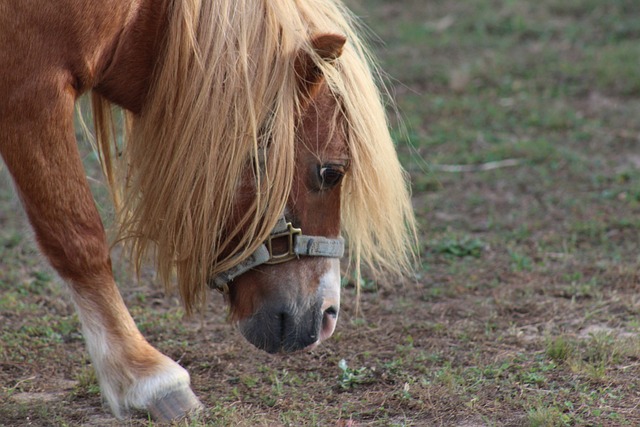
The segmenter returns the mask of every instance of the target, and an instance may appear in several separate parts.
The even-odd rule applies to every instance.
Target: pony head
[[[342,240],[338,240],[340,233],[340,208],[342,180],[349,170],[350,162],[344,122],[337,99],[331,92],[320,70],[307,53],[301,52],[296,61],[298,89],[302,95],[299,111],[296,118],[296,137],[294,151],[294,173],[283,216],[290,228],[274,239],[269,238],[269,252],[282,254],[274,261],[252,267],[227,282],[226,278],[219,283],[229,299],[232,319],[238,322],[240,331],[254,345],[271,353],[283,351],[288,352],[314,346],[331,336],[335,328],[340,306],[340,265],[338,257],[343,250],[306,254],[295,254],[291,246],[300,244],[299,240],[308,235],[314,236],[304,242],[342,248]],[[339,57],[346,39],[340,35],[327,34],[312,38],[311,46],[322,60],[331,63]],[[249,200],[246,195],[255,195],[251,188],[254,179],[247,179],[236,204],[236,210],[243,213]],[[293,237],[290,230],[297,230]]]
[[[162,61],[155,70],[154,81],[140,113],[132,117],[130,137],[121,156],[124,178],[116,181],[107,170],[108,181],[119,185],[121,238],[130,241],[139,266],[152,248],[160,278],[170,287],[176,283],[188,312],[204,302],[208,284],[223,276],[232,318],[249,341],[268,352],[286,352],[311,347],[333,334],[339,309],[340,289],[339,251],[319,251],[320,256],[301,255],[282,263],[253,264],[239,275],[227,273],[253,257],[270,239],[273,253],[291,253],[289,237],[272,239],[283,215],[288,230],[299,229],[301,235],[317,237],[329,245],[340,246],[341,234],[348,243],[349,258],[359,276],[359,264],[364,261],[374,273],[383,270],[400,273],[408,270],[416,234],[407,183],[389,134],[382,97],[375,83],[375,68],[355,29],[351,17],[338,1],[281,0],[277,1],[233,0],[203,1],[174,2]],[[114,151],[102,144],[102,157],[108,160]]]

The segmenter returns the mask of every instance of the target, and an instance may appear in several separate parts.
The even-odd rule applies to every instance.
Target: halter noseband
[[[301,229],[295,228],[282,214],[274,228],[263,244],[258,247],[256,251],[245,260],[234,267],[220,273],[209,282],[209,287],[225,294],[229,293],[228,283],[248,271],[263,264],[272,265],[281,263],[304,256],[317,256],[333,258],[341,258],[344,253],[344,239],[340,237],[335,239],[321,236],[311,236],[303,235]],[[287,238],[287,251],[280,253],[273,253],[273,240]]]

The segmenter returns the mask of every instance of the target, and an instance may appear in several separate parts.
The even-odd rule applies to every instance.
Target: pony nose
[[[324,316],[319,302],[308,309],[301,312],[295,307],[284,306],[274,307],[264,306],[255,314],[249,318],[239,322],[240,331],[247,340],[258,348],[272,354],[281,352],[286,353],[292,352],[307,348],[322,339],[325,328]]]

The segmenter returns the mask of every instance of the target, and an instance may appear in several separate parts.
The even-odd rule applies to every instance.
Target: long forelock
[[[337,27],[336,32],[346,36],[347,44],[336,64],[322,63],[320,67],[331,90],[339,100],[339,105],[346,121],[346,137],[350,159],[350,169],[344,180],[342,195],[342,228],[349,244],[350,264],[355,268],[358,279],[361,263],[365,264],[376,274],[384,271],[399,275],[412,270],[417,244],[417,232],[410,195],[408,177],[400,165],[389,130],[385,107],[389,102],[380,72],[360,37],[362,30],[352,15],[337,2],[315,2],[314,6],[324,10],[316,16],[321,16]]]
[[[312,57],[341,106],[346,120],[351,167],[344,183],[342,220],[344,233],[349,241],[352,260],[359,266],[360,261],[399,272],[409,265],[410,248],[415,231],[407,185],[388,132],[384,108],[368,54],[361,42],[349,13],[337,1],[285,0],[218,0],[210,2],[187,0],[173,3],[162,64],[155,70],[154,83],[141,114],[132,118],[132,128],[120,163],[120,187],[113,192],[122,195],[120,238],[130,242],[138,267],[149,251],[153,252],[160,277],[165,284],[174,284],[174,273],[187,311],[203,300],[207,279],[248,257],[267,236],[286,205],[294,171],[295,122],[303,104],[296,82],[295,59],[301,50]],[[232,225],[234,203],[248,164],[257,157],[265,138],[270,140],[262,170],[255,174],[255,197],[245,214]],[[346,35],[348,42],[341,57],[333,64],[327,64],[311,49],[310,38],[317,33],[336,33]],[[109,161],[116,155],[103,144],[101,156]]]

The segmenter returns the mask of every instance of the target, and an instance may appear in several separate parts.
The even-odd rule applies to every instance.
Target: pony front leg
[[[68,284],[81,322],[85,339],[103,394],[116,416],[123,417],[130,408],[148,410],[154,418],[164,420],[176,419],[201,406],[190,388],[188,372],[152,347],[139,332],[124,303],[113,279],[109,251],[103,226],[88,186],[76,144],[73,127],[73,107],[75,92],[67,78],[51,78],[41,76],[14,91],[9,91],[9,102],[0,99],[0,152],[13,178],[41,249],[55,269]]]
[[[118,292],[113,280],[96,285],[105,292],[85,291],[91,287],[78,286],[78,282],[70,282],[74,302],[82,325],[83,333],[103,394],[115,415],[121,418],[131,409],[147,410],[155,420],[174,420],[182,417],[189,412],[200,408],[201,404],[190,388],[189,373],[175,362],[152,347],[138,331]]]

